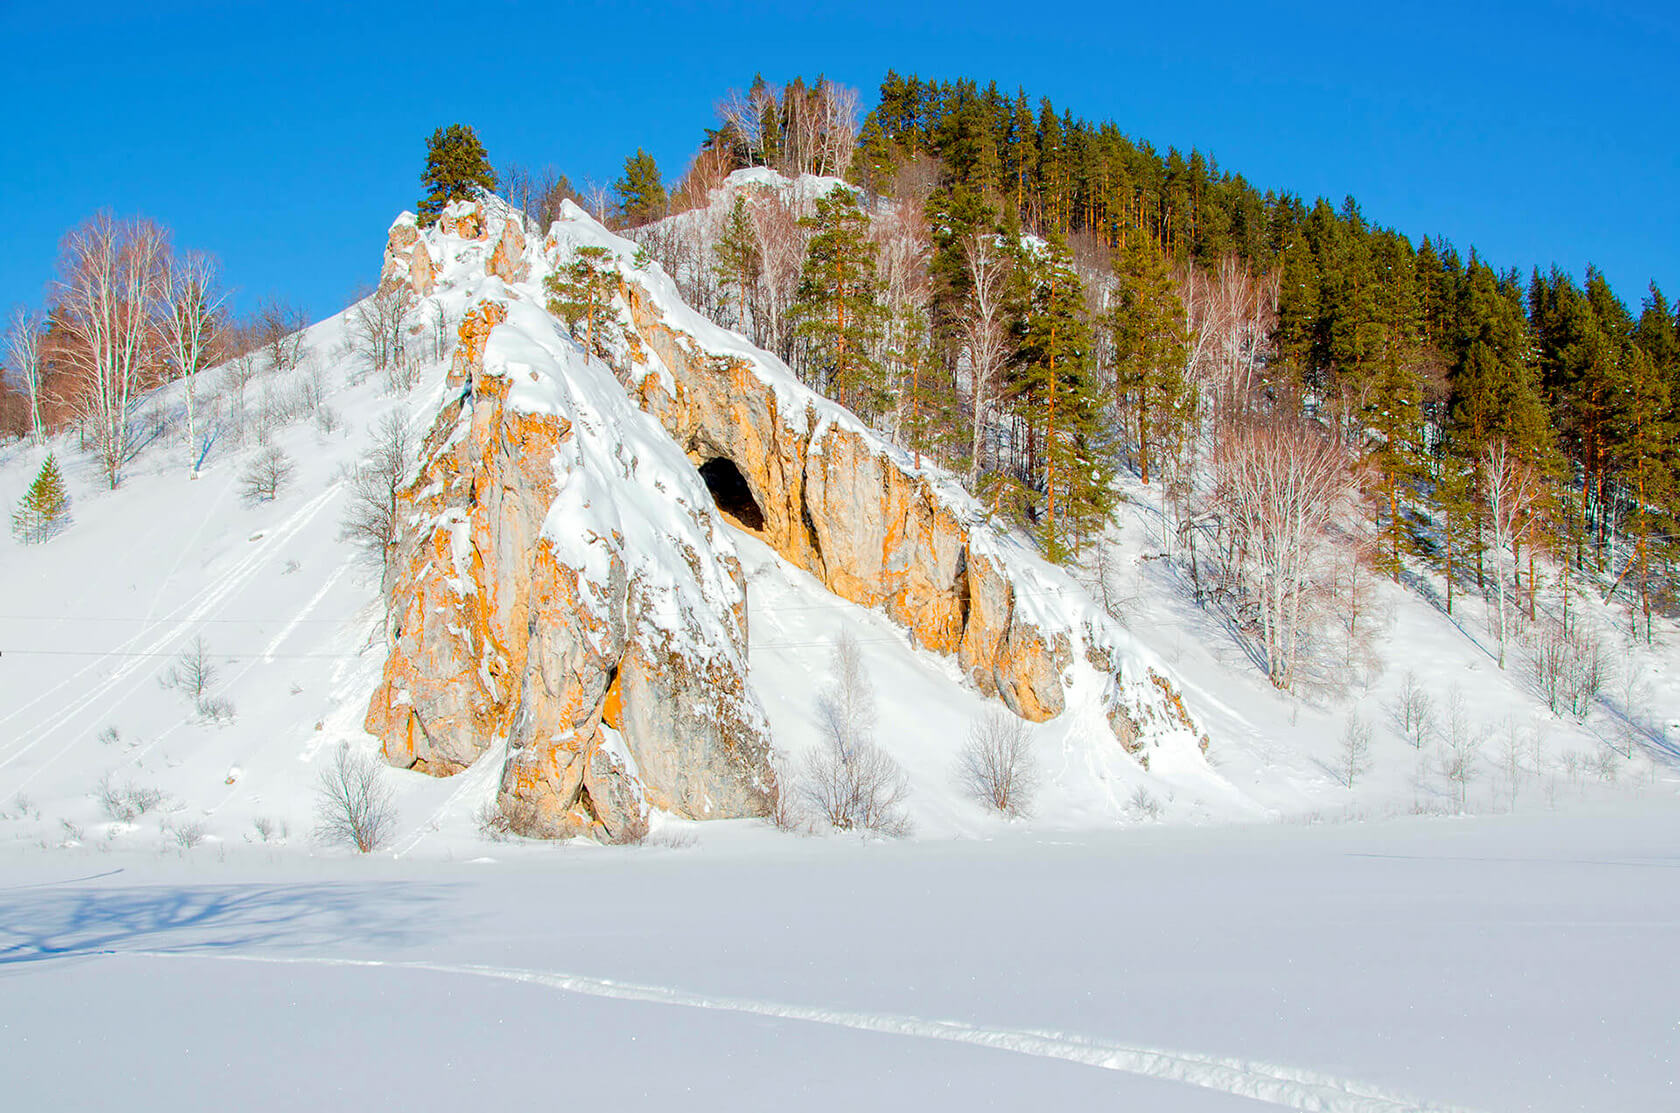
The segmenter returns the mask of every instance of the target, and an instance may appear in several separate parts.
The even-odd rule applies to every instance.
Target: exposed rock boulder
[[[426,242],[420,233],[414,214],[404,212],[390,228],[382,266],[379,290],[385,291],[402,284],[408,284],[418,296],[425,297],[433,292],[436,273]]]

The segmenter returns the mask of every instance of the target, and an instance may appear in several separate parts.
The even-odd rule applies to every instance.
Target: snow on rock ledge
[[[390,592],[395,622],[389,656],[366,720],[391,762],[439,775],[455,773],[506,742],[499,803],[518,830],[545,836],[589,835],[619,842],[643,834],[650,805],[693,819],[763,814],[776,794],[767,722],[747,680],[745,587],[734,549],[696,472],[655,423],[630,404],[605,364],[587,358],[541,307],[504,281],[527,268],[523,237],[503,213],[453,205],[437,228],[401,244],[402,220],[393,229],[385,279],[403,281],[428,242],[459,265],[442,267],[438,278],[465,307],[450,383],[460,391],[443,405],[422,448],[419,475],[400,496],[401,533]],[[505,229],[496,246],[465,250],[461,240],[485,240],[497,215]]]

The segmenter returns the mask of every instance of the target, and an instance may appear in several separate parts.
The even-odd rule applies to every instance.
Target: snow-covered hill
[[[263,372],[245,390],[244,437],[233,430],[234,391],[223,368],[201,375],[200,392],[219,395],[224,426],[197,480],[190,479],[178,386],[161,390],[141,408],[159,435],[133,462],[120,489],[108,492],[70,434],[49,446],[65,464],[74,497],[75,526],[42,546],[0,539],[7,594],[0,630],[0,855],[52,850],[227,853],[255,846],[309,855],[319,772],[337,748],[374,749],[362,721],[386,657],[377,584],[340,535],[349,471],[370,448],[372,426],[394,410],[418,441],[447,397],[448,344],[433,344],[440,309],[449,334],[481,287],[443,284],[414,311],[417,386],[377,373],[350,346],[353,309],[309,328],[297,369]],[[967,684],[952,655],[927,651],[885,614],[847,602],[746,531],[733,536],[748,582],[751,675],[786,770],[821,737],[817,703],[840,634],[860,643],[880,706],[877,738],[906,770],[918,838],[987,837],[1010,825],[1057,829],[1572,807],[1580,799],[1672,798],[1677,782],[1662,743],[1680,708],[1670,651],[1625,648],[1629,679],[1582,722],[1549,713],[1516,667],[1501,672],[1474,638],[1414,592],[1379,583],[1377,660],[1360,685],[1307,700],[1274,692],[1223,627],[1189,599],[1158,554],[1155,493],[1137,487],[1112,537],[1114,577],[1136,652],[1170,670],[1211,743],[1205,762],[1193,746],[1160,750],[1146,769],[1109,736],[1101,692],[1075,687],[1063,714],[1029,727],[1045,783],[1028,817],[1004,821],[962,791],[954,767],[970,726],[996,705]],[[496,792],[500,768],[486,759],[452,779],[390,770],[401,824],[392,845],[399,855],[476,855],[487,846],[476,817]],[[1440,723],[1455,693],[1480,744],[1473,773],[1460,784],[1446,777],[1435,742],[1414,748],[1395,727],[1391,710],[1408,672],[1434,698]],[[241,499],[241,473],[269,446],[287,453],[297,471],[273,502]],[[227,713],[207,718],[169,677],[200,639],[215,673],[208,696]],[[0,450],[0,504],[15,505],[47,450],[17,442]],[[1347,786],[1340,742],[1350,713],[1373,728],[1370,768]],[[655,816],[655,838],[709,839],[707,825]],[[461,243],[439,272],[473,261],[491,245]],[[748,345],[687,314],[682,321],[721,344]],[[759,820],[726,823],[768,840],[786,837]],[[571,238],[606,243],[611,237],[579,219]],[[538,276],[501,290],[530,300]],[[1473,631],[1474,608],[1461,605],[1459,620]],[[1648,730],[1629,732],[1623,708]]]

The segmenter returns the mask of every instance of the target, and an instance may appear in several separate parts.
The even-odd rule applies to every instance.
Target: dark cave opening
[[[709,460],[700,466],[699,471],[719,510],[736,524],[752,532],[762,532],[765,524],[764,515],[743,475],[735,464],[725,456]]]

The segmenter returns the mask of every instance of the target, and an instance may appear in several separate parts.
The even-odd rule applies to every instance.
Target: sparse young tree
[[[250,505],[273,501],[291,481],[295,473],[295,464],[291,457],[276,445],[262,449],[239,476],[239,487],[242,499]]]
[[[1349,712],[1340,741],[1338,772],[1344,785],[1351,790],[1355,786],[1356,780],[1371,769],[1372,731],[1370,725],[1356,714]]]
[[[1461,691],[1454,687],[1449,695],[1442,726],[1442,743],[1438,755],[1440,772],[1453,788],[1457,809],[1462,813],[1466,808],[1468,784],[1479,775],[1478,761],[1481,747],[1481,739],[1469,716]]]
[[[1393,717],[1403,736],[1415,749],[1421,750],[1424,742],[1433,731],[1434,708],[1432,698],[1419,682],[1415,673],[1408,671],[1402,679],[1402,684],[1392,707]]]
[[[71,525],[71,500],[53,454],[49,453],[13,515],[11,523],[14,536],[22,543],[29,544],[43,543]]]
[[[967,794],[1005,815],[1014,816],[1027,813],[1038,784],[1037,763],[1026,724],[1014,715],[994,710],[971,725],[968,740],[958,757],[958,781]]]
[[[411,438],[403,412],[394,410],[385,415],[374,429],[372,447],[350,476],[348,505],[341,526],[340,538],[352,542],[366,564],[378,570],[382,597],[388,595],[391,556],[398,529],[398,503],[412,451]]]
[[[393,794],[385,779],[385,766],[375,755],[352,751],[347,743],[338,749],[330,766],[322,770],[317,791],[317,823],[314,833],[319,842],[352,846],[362,854],[381,848],[389,838],[397,819]]]

